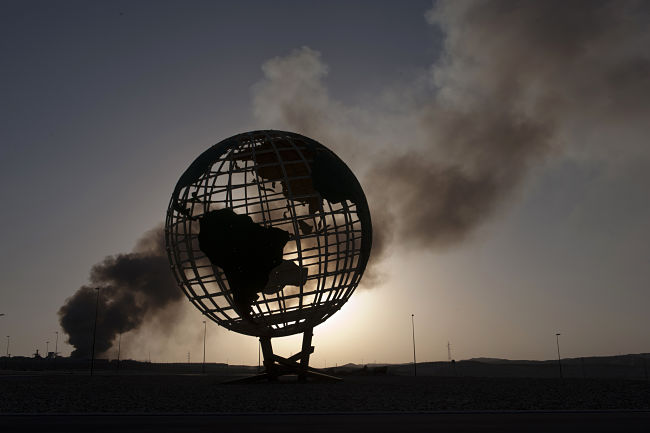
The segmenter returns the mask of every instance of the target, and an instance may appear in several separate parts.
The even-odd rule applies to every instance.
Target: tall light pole
[[[46,341],[46,357],[50,356],[49,355],[49,341]]]
[[[556,333],[556,339],[558,358],[558,363],[560,375],[561,380],[563,377],[562,366],[561,361],[559,343],[559,336],[561,335],[560,333]]]
[[[97,325],[98,310],[99,302],[99,298],[100,288],[96,286],[95,290],[97,291],[96,304],[95,319],[94,323],[93,336],[92,353],[91,366],[91,370],[90,374],[92,377],[94,372],[95,352],[96,333]]]
[[[121,337],[122,333],[120,331],[118,339],[118,344],[117,363],[117,371],[119,371],[120,361],[121,343]]]
[[[59,332],[57,331],[55,331],[56,336],[55,345],[55,358],[58,357],[58,344]]]
[[[9,338],[11,337],[7,336],[7,344],[6,353],[8,359],[9,357]],[[0,313],[0,317],[5,316],[5,313]]]
[[[202,372],[204,375],[205,371],[205,365],[206,341],[207,325],[205,320],[203,321],[204,327],[203,355]]]
[[[414,372],[414,376],[417,376],[417,372],[416,355],[415,341],[414,324],[414,314],[412,314],[412,327],[413,347],[413,356]]]

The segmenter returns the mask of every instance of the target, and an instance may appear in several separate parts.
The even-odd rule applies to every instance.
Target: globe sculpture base
[[[305,382],[309,379],[321,381],[340,381],[340,378],[322,373],[308,367],[310,355],[314,352],[314,347],[311,343],[313,332],[313,328],[308,328],[303,334],[302,348],[301,351],[287,358],[282,357],[273,353],[271,337],[260,337],[260,343],[264,359],[265,372],[257,375],[227,382],[230,383],[250,383],[268,381],[272,382],[278,380],[280,376],[293,375],[297,375],[298,381]]]

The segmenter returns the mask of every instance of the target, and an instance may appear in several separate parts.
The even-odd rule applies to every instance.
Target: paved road
[[[0,415],[0,428],[1,432],[118,432],[122,433],[137,432],[235,432],[239,433],[254,432],[301,432],[316,433],[361,432],[368,431],[373,433],[390,432],[496,432],[501,433],[518,432],[551,432],[555,433],[570,432],[650,432],[650,412],[493,412],[489,413],[352,413],[314,414],[252,414],[230,415],[213,414],[193,415],[171,415],[167,414],[147,415]]]

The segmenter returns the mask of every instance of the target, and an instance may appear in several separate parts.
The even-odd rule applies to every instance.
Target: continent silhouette
[[[229,208],[209,212],[200,218],[200,232],[198,236],[199,248],[208,257],[212,264],[222,268],[228,281],[235,305],[242,316],[250,316],[251,306],[258,297],[259,292],[270,294],[282,289],[286,284],[299,285],[306,280],[306,272],[290,261],[283,260],[283,250],[290,237],[288,232],[278,228],[267,228],[255,223],[248,215],[238,215]]]

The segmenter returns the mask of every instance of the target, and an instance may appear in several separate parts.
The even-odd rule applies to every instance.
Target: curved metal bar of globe
[[[198,221],[201,216],[202,215],[197,216],[193,216],[191,213],[190,209],[187,208],[182,206],[178,201],[179,200],[174,200],[173,208],[188,219],[194,221]]]
[[[265,370],[262,374],[235,380],[224,382],[227,383],[253,383],[267,381],[276,382],[280,376],[289,375],[297,375],[300,382],[306,382],[309,378],[322,381],[341,381],[342,379],[337,377],[325,374],[308,367],[310,355],[314,352],[314,348],[311,344],[313,333],[313,328],[311,327],[304,331],[301,351],[287,358],[282,357],[273,353],[271,337],[260,337],[260,342],[264,359],[264,364]]]

